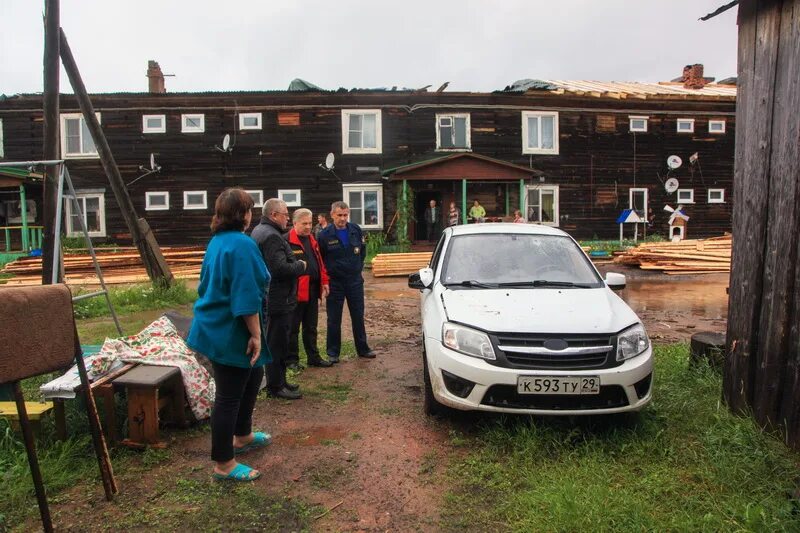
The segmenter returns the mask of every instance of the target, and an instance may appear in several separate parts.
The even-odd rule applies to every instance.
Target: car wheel
[[[424,398],[423,405],[424,413],[429,416],[444,415],[446,412],[446,407],[441,404],[435,399],[432,388],[427,361],[427,357],[423,353],[423,370],[424,392]]]

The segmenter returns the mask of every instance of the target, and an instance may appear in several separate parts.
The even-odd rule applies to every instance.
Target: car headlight
[[[640,323],[629,328],[618,334],[617,339],[617,361],[623,361],[641,354],[650,346],[650,341],[643,325]]]
[[[444,323],[442,331],[442,341],[445,346],[451,349],[470,356],[491,360],[495,360],[496,358],[492,344],[488,336],[483,332],[452,323]]]

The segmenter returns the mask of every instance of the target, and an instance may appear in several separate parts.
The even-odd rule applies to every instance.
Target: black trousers
[[[344,303],[346,299],[350,315],[354,340],[357,354],[362,355],[370,351],[368,344],[364,318],[365,307],[364,296],[364,285],[363,278],[360,273],[357,278],[337,280],[330,279],[330,293],[326,301],[327,317],[327,345],[326,352],[329,357],[339,358],[341,349],[341,325]]]
[[[426,221],[427,236],[427,240],[430,241],[438,240],[441,233],[438,222]]]
[[[298,302],[292,317],[292,325],[290,333],[287,364],[299,363],[299,333],[302,325],[302,340],[308,363],[320,361],[320,355],[317,346],[318,333],[319,295],[319,282],[311,282],[309,289],[309,302]]]
[[[270,392],[277,392],[284,388],[286,384],[286,377],[287,361],[289,350],[289,337],[291,326],[292,313],[283,313],[279,314],[270,314],[267,319],[267,343],[272,355],[272,362],[267,365],[267,386]]]
[[[263,376],[263,366],[251,368],[241,368],[220,364],[212,361],[213,371],[216,388],[215,400],[211,416],[212,442],[211,459],[217,462],[225,462],[234,459],[233,436],[248,436],[252,431],[252,415],[258,392]]]

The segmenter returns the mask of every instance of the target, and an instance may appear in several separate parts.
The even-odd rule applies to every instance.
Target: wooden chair
[[[3,319],[0,323],[0,384],[12,384],[19,418],[44,530],[48,532],[53,531],[53,527],[36,451],[34,438],[23,395],[19,384],[20,380],[62,369],[75,362],[78,368],[87,410],[95,452],[97,456],[106,498],[110,501],[117,490],[112,468],[101,426],[81,351],[74,319],[72,297],[68,288],[63,285],[0,288],[0,315]]]

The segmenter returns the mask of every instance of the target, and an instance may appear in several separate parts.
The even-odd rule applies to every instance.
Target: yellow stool
[[[39,424],[42,416],[51,411],[54,407],[53,402],[25,402],[25,407],[28,417],[32,423],[33,427],[38,429]],[[0,402],[0,417],[10,420],[13,428],[16,432],[20,430],[19,421],[19,415],[17,411],[17,407],[15,402],[6,402]]]

